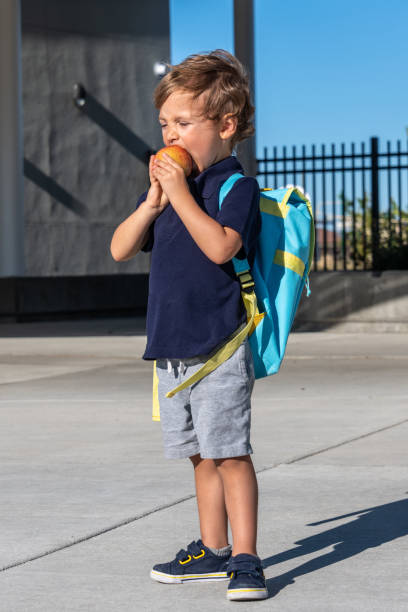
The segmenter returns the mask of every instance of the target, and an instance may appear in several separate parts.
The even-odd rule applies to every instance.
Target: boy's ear
[[[224,141],[230,138],[236,133],[238,121],[236,116],[232,113],[227,113],[222,117],[220,125],[220,136]]]

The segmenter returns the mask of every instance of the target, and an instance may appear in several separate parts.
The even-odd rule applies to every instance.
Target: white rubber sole
[[[231,589],[227,591],[227,599],[230,600],[240,601],[247,600],[259,600],[268,598],[269,594],[267,589],[262,588],[258,589],[253,589],[250,588],[246,589]]]
[[[151,578],[156,581],[169,584],[175,583],[194,582],[220,581],[225,580],[230,580],[226,572],[219,572],[204,574],[195,574],[173,575],[160,572],[156,570],[151,570],[150,575]]]

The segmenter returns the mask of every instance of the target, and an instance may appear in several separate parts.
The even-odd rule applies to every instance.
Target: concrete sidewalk
[[[292,334],[280,374],[256,382],[253,400],[252,442],[260,492],[258,552],[263,560],[271,597],[263,602],[227,602],[226,583],[167,585],[152,582],[148,575],[152,564],[167,561],[199,535],[192,469],[188,460],[167,460],[163,457],[160,424],[151,421],[151,364],[140,359],[145,343],[143,320],[126,319],[45,323],[4,324],[0,326],[0,512],[2,531],[0,551],[0,612],[103,612],[229,610],[233,608],[313,612],[408,611],[406,568],[408,560],[408,458],[408,334],[364,334],[316,333]]]

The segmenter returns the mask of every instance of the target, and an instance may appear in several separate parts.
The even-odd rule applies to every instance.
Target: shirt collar
[[[213,194],[220,184],[220,183],[225,181],[232,173],[237,172],[243,173],[243,168],[235,156],[230,156],[207,168],[196,177],[193,180],[195,183],[199,194],[204,198],[209,198]]]

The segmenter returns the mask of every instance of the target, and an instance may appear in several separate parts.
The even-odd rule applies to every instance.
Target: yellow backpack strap
[[[155,421],[160,421],[160,409],[158,393],[158,378],[157,371],[156,360],[154,360],[153,375],[153,397],[152,420]]]
[[[253,280],[252,283],[252,289],[249,293],[243,290],[242,295],[247,312],[248,318],[247,325],[240,331],[233,334],[230,340],[217,351],[198,371],[176,388],[166,394],[166,397],[172,397],[178,392],[194,384],[213,371],[233,354],[243,342],[252,329],[257,308],[256,294],[253,288]],[[245,279],[245,285],[249,288],[247,279]]]

